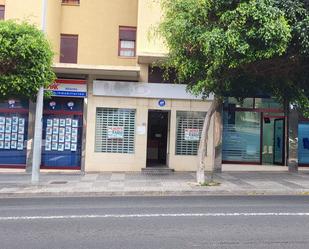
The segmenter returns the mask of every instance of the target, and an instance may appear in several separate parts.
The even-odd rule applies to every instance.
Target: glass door
[[[275,119],[274,122],[274,164],[280,165],[284,165],[284,150],[285,138],[284,133],[285,135],[285,127],[284,118],[279,118],[281,119]]]

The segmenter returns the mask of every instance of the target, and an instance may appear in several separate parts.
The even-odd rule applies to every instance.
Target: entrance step
[[[146,168],[142,168],[142,173],[144,174],[161,175],[165,175],[172,174],[174,171],[175,170],[167,167],[148,167]]]

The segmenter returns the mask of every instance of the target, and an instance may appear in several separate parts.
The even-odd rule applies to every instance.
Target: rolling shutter
[[[204,112],[195,112],[177,111],[176,116],[177,120],[176,143],[176,155],[197,155],[198,152],[199,142],[203,126],[204,120],[206,113]],[[199,134],[198,141],[190,141],[186,140],[185,135],[186,128],[187,129],[191,129],[198,130]]]
[[[122,153],[133,154],[135,149],[134,147],[135,141],[135,109],[127,109],[105,108],[97,108],[96,117],[96,126],[95,149],[96,152],[115,153]],[[119,138],[112,138],[108,131],[113,128],[121,130]]]

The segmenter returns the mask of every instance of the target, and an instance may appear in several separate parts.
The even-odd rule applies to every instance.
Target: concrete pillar
[[[288,124],[288,128],[289,126],[288,133],[288,144],[287,159],[287,163],[289,170],[289,172],[297,172],[298,170],[298,132],[299,114],[297,110],[293,108],[289,110]]]

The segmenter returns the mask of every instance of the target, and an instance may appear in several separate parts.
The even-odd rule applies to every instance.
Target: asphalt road
[[[216,248],[220,249],[231,248],[253,249],[258,248],[265,249],[300,248],[309,249],[309,197],[303,196],[290,196],[220,197],[137,197],[83,198],[46,198],[0,199],[0,249],[16,248],[21,249],[51,248],[60,249],[96,248],[117,249],[151,249]]]

